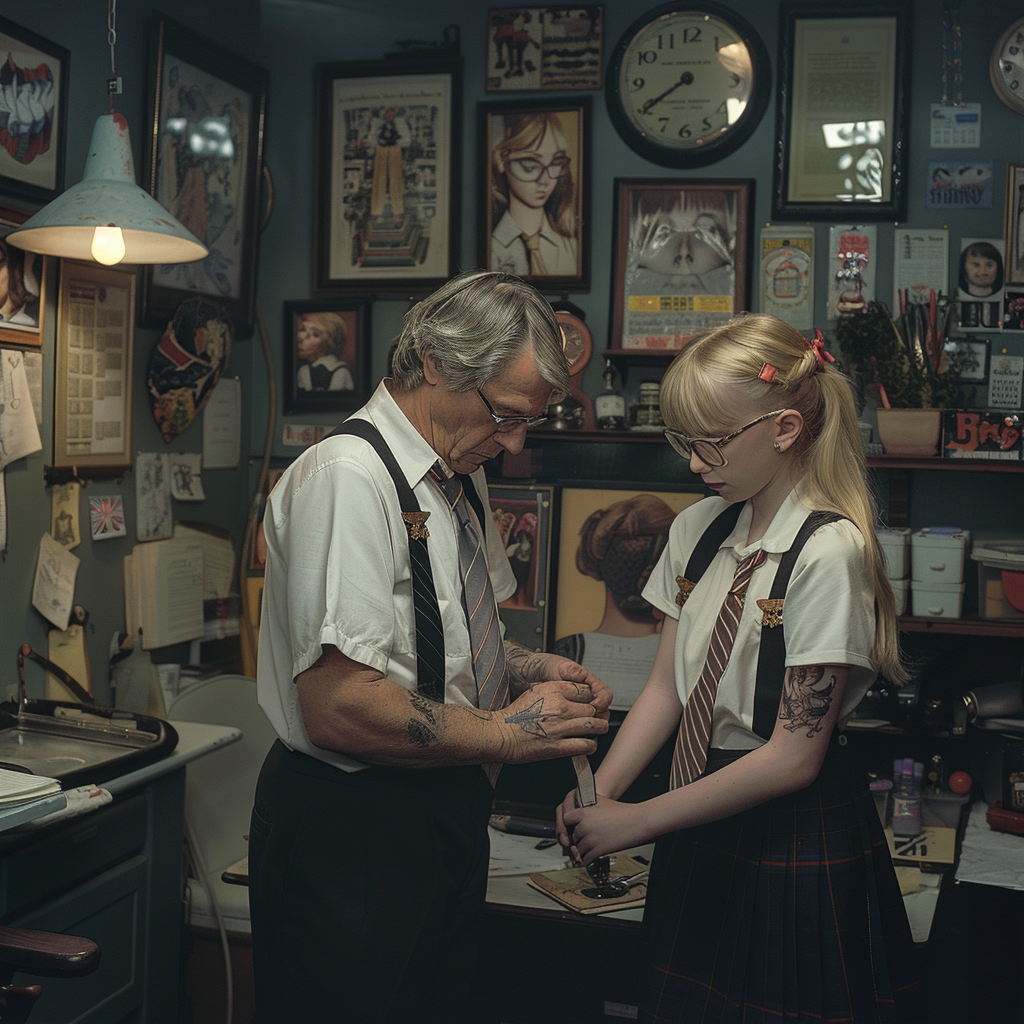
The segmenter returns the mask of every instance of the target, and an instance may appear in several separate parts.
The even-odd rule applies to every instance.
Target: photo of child
[[[580,110],[537,109],[519,112],[494,113],[489,116],[490,184],[488,211],[489,243],[488,269],[508,273],[529,279],[578,277],[582,274],[580,256],[580,195],[576,180],[581,168],[582,115]]]
[[[299,318],[297,327],[296,352],[299,362],[296,383],[299,390],[305,392],[342,391],[354,389],[354,381],[349,365],[344,359],[345,351],[348,345],[348,333],[344,320],[340,314],[330,311],[304,312]]]
[[[1004,285],[1004,264],[1003,243],[1002,239],[964,239],[962,243],[958,274],[959,326],[964,329],[984,329],[999,328],[1002,317],[1002,293]]]

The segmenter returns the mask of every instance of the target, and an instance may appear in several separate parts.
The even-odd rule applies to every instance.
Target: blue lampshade
[[[71,187],[5,237],[7,241],[29,251],[46,255],[105,263],[153,264],[190,262],[207,257],[209,249],[136,183],[127,122],[120,113],[101,114],[95,124],[82,182]]]

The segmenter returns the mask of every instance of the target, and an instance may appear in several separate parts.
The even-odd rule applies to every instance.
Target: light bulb
[[[91,247],[91,254],[98,263],[109,266],[117,264],[123,260],[126,253],[126,249],[121,228],[112,225],[95,227]]]

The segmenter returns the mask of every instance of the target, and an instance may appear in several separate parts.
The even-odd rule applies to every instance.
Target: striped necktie
[[[700,777],[706,765],[711,731],[713,711],[718,685],[729,659],[742,613],[745,595],[753,573],[766,559],[765,551],[760,549],[742,560],[736,570],[732,584],[725,598],[714,627],[704,668],[684,707],[670,773],[670,790],[685,785]]]
[[[472,657],[477,688],[477,707],[487,710],[503,707],[508,699],[508,675],[496,604],[480,537],[473,521],[459,476],[447,477],[439,463],[432,468],[431,473],[454,512],[458,526],[458,545],[460,568],[463,584],[463,602],[469,628]]]

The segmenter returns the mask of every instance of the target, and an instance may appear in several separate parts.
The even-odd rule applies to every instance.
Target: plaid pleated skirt
[[[642,991],[639,1020],[647,1022],[721,1022],[727,1024],[886,1022],[905,1024],[919,1020],[916,956],[905,909],[875,806],[854,756],[834,737],[817,780],[809,787],[718,822],[665,835],[656,841],[643,924],[648,963]],[[716,770],[737,756],[713,757],[707,770]]]

